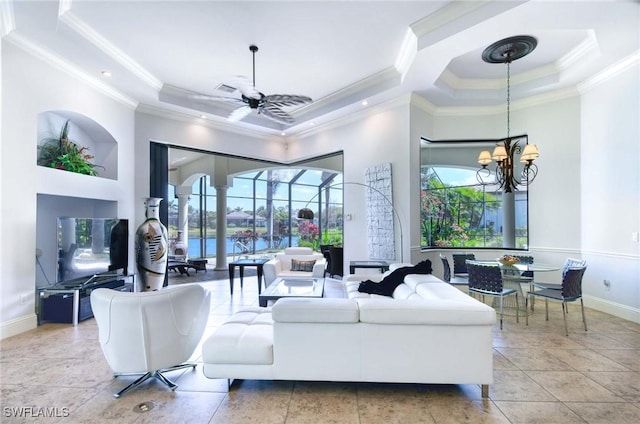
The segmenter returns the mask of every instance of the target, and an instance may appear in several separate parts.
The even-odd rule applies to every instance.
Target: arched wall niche
[[[80,146],[88,148],[88,153],[94,157],[90,161],[97,166],[98,177],[117,180],[118,176],[118,144],[115,138],[103,127],[98,123],[85,115],[76,112],[63,110],[51,110],[38,113],[38,131],[37,146],[42,145],[45,138],[58,137],[65,122],[69,121],[68,138]]]

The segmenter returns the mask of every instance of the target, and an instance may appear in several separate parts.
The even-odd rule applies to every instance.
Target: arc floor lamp
[[[388,202],[398,223],[400,235],[400,250],[401,262],[404,262],[403,251],[403,231],[401,221],[398,213],[391,200],[382,192],[378,189],[370,185],[357,182],[342,182],[324,186],[320,190],[326,190],[330,188],[346,185],[351,185],[362,186],[375,192]],[[299,219],[312,220],[315,216],[314,211],[307,207],[314,199],[318,197],[321,191],[320,191],[312,197],[303,208],[299,209],[297,216]]]

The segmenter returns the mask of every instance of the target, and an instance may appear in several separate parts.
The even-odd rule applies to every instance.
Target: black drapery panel
[[[169,203],[168,194],[168,145],[151,142],[150,145],[150,189],[149,191],[150,197],[162,198],[159,209],[159,217],[162,224],[168,228],[168,207]],[[163,286],[168,286],[168,273],[165,273],[165,280]]]
[[[166,226],[168,226],[168,207],[169,203],[168,194],[168,145],[150,142],[150,197],[156,197],[164,199],[160,204],[159,213],[160,221]]]

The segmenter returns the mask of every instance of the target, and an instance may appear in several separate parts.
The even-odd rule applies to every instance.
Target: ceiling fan
[[[251,113],[252,110],[256,110],[258,114],[276,122],[287,125],[294,122],[293,117],[282,109],[282,107],[300,105],[312,102],[310,97],[298,95],[280,94],[265,95],[255,88],[255,54],[258,50],[258,46],[252,45],[249,48],[253,55],[253,82],[249,81],[248,78],[240,76],[236,77],[238,84],[237,88],[241,94],[241,98],[228,97],[224,96],[192,95],[191,98],[203,100],[223,101],[242,105],[230,113],[228,120],[232,122],[236,122],[241,120]]]

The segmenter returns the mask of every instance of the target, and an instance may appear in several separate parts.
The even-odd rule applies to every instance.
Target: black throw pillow
[[[404,267],[398,268],[385,277],[378,283],[368,280],[361,282],[358,288],[358,292],[388,296],[391,297],[395,289],[401,284],[402,284],[405,276],[411,274],[432,274],[432,265],[430,260],[425,260],[412,267]]]

